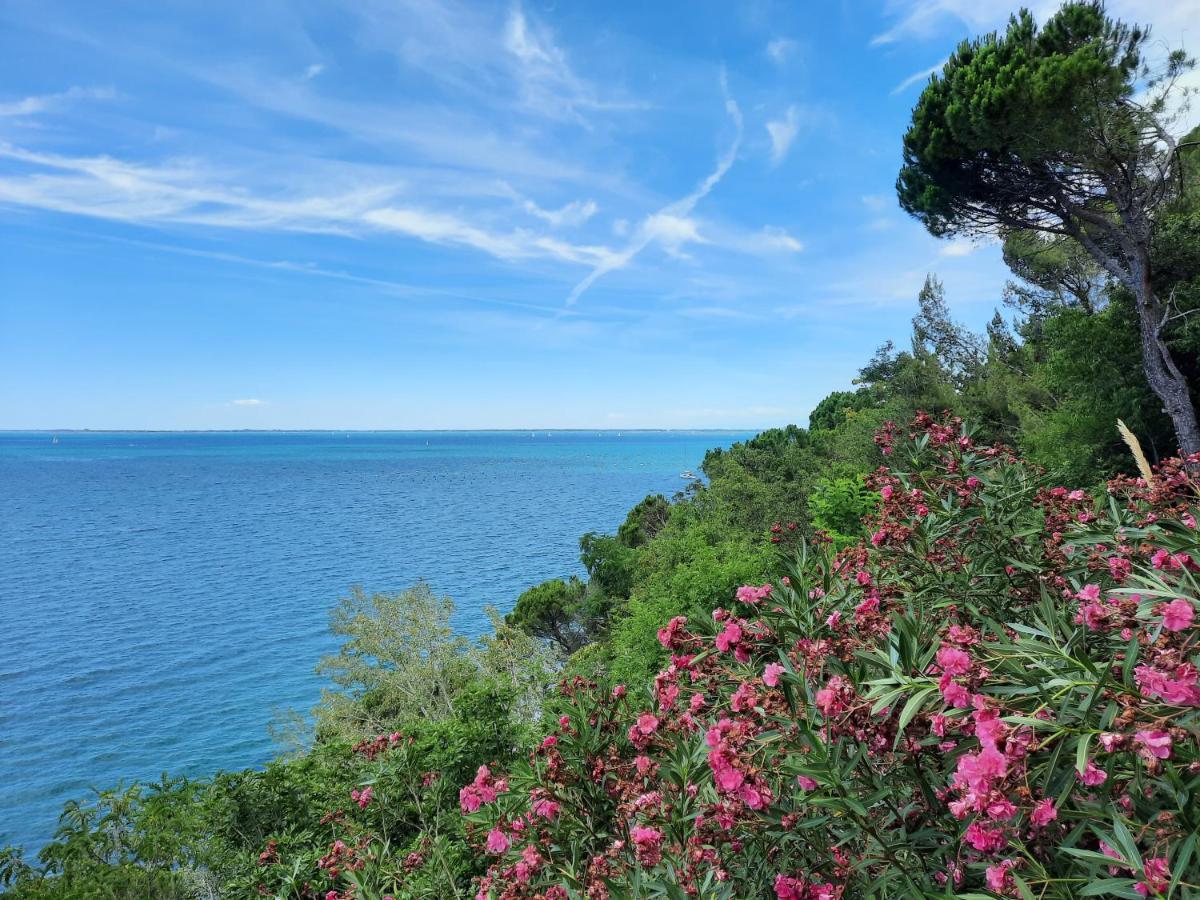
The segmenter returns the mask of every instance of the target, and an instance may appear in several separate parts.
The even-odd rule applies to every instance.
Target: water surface
[[[327,630],[327,610],[354,584],[373,590],[398,590],[422,578],[458,602],[456,627],[472,636],[485,627],[484,605],[510,608],[520,590],[547,578],[579,573],[577,538],[589,530],[614,531],[629,507],[650,492],[673,493],[685,485],[679,473],[698,469],[705,450],[749,436],[715,432],[161,433],[8,433],[0,433],[0,832],[0,843],[38,847],[51,836],[63,801],[120,781],[155,779],[164,771],[196,775],[263,764],[274,752],[266,727],[275,708],[311,709],[322,685],[312,666],[336,645]]]

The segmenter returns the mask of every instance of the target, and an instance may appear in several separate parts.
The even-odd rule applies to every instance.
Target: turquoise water
[[[577,538],[589,530],[613,531],[631,506],[649,492],[673,493],[686,485],[679,473],[698,469],[706,449],[746,438],[747,434],[702,432],[232,433],[63,433],[0,433],[0,739],[0,843],[38,847],[51,836],[63,801],[120,781],[155,779],[164,771],[196,775],[263,764],[275,752],[266,729],[275,709],[310,710],[322,686],[312,667],[336,645],[326,629],[328,609],[354,584],[373,590],[398,590],[422,578],[457,601],[457,628],[472,636],[486,626],[482,606],[510,608],[520,590],[547,578],[579,572]]]

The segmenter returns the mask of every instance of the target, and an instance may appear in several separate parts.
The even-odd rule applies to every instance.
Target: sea
[[[614,532],[631,506],[650,492],[671,495],[688,485],[682,474],[699,470],[705,451],[752,436],[741,432],[624,431],[514,431],[510,432],[0,432],[0,843],[35,851],[52,838],[63,803],[124,782],[157,780],[164,772],[194,776],[263,765],[280,751],[267,730],[278,713],[311,711],[323,685],[313,666],[338,645],[327,629],[329,609],[355,585],[370,591],[397,591],[422,580],[456,602],[455,628],[472,637],[486,629],[485,605],[508,611],[521,591],[548,578],[581,574],[577,538],[589,531]]]

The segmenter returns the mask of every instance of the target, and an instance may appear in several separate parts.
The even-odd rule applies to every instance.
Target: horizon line
[[[526,427],[433,428],[180,428],[119,428],[97,427],[39,428],[0,427],[0,434],[69,434],[73,433],[120,434],[235,434],[252,433],[263,434],[296,433],[327,434],[346,433],[350,434],[407,433],[510,433],[601,432],[615,433],[636,432],[647,433],[696,432],[708,433],[760,431],[783,426],[713,427],[629,427],[625,428],[605,427]]]

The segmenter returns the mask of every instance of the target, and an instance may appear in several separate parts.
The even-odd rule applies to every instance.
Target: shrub
[[[876,438],[885,456],[906,462],[874,473],[869,486],[880,494],[868,541],[835,555],[828,547],[804,548],[774,583],[745,586],[707,622],[673,618],[658,634],[671,656],[649,695],[577,679],[563,685],[565,711],[557,726],[507,778],[483,769],[463,796],[469,834],[493,861],[479,888],[483,898],[698,896],[707,898],[962,897],[1199,897],[1200,715],[1198,592],[1200,458],[1161,467],[1152,484],[1120,479],[1103,500],[1055,486],[1003,447],[978,447],[957,423],[920,417],[903,443],[891,425]]]

